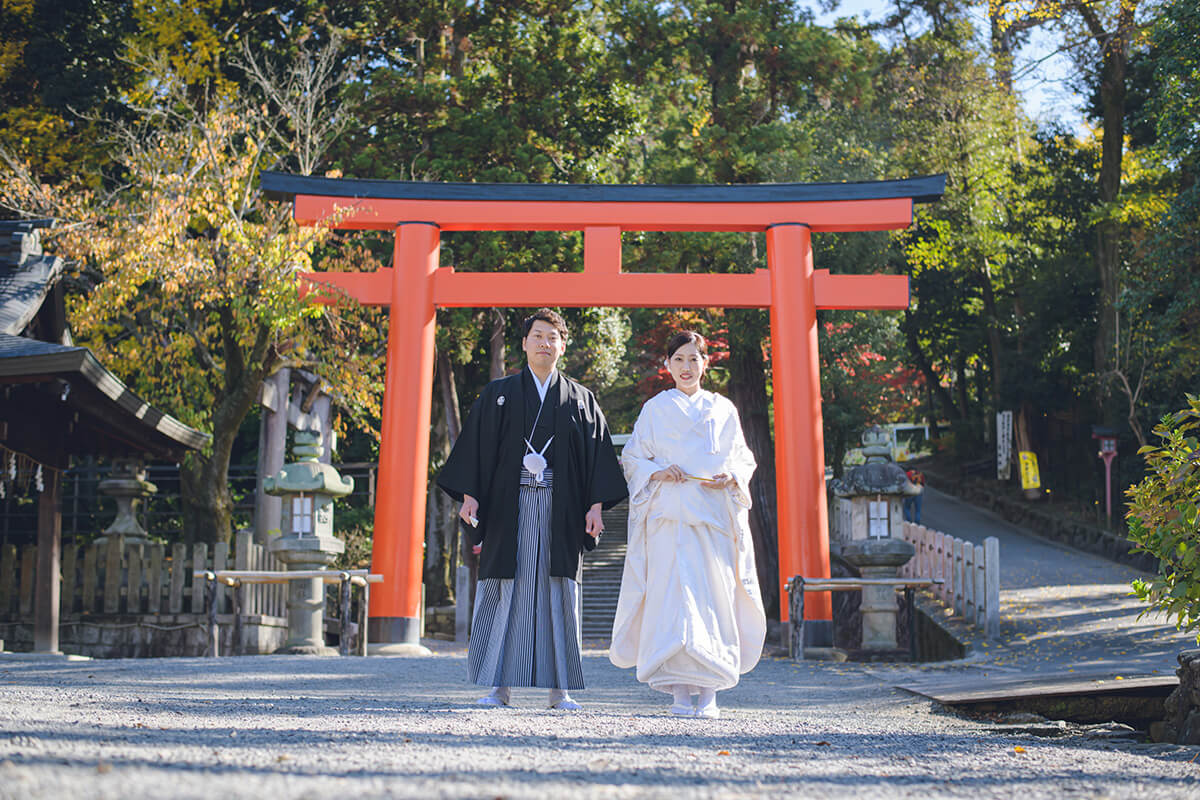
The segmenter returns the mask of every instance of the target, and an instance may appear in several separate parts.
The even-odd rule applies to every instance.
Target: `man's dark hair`
[[[707,344],[704,337],[697,332],[688,330],[676,333],[668,340],[665,349],[667,359],[670,359],[678,349],[687,344],[695,344],[699,353],[704,359],[708,358]]]
[[[528,337],[530,331],[535,321],[542,321],[551,325],[557,330],[564,341],[568,339],[569,332],[565,321],[562,316],[553,310],[548,308],[540,308],[524,320],[522,338]]]

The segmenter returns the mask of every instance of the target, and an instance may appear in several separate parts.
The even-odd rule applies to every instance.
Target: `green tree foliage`
[[[915,420],[914,410],[920,406],[924,386],[921,374],[904,364],[905,344],[899,330],[899,315],[877,312],[836,311],[822,312],[819,336],[826,462],[839,478],[843,472],[843,460],[850,449],[858,446],[861,434],[868,425]]]
[[[288,158],[291,142],[313,131],[281,130],[260,105],[212,96],[195,105],[185,82],[160,65],[136,109],[143,124],[113,129],[123,142],[118,157],[125,184],[117,193],[99,193],[74,185],[44,186],[11,156],[0,184],[0,202],[11,209],[60,217],[66,222],[56,243],[60,253],[74,261],[90,291],[69,298],[69,314],[75,334],[144,397],[192,425],[212,433],[211,449],[188,457],[183,466],[185,533],[193,540],[220,541],[230,537],[232,506],[227,475],[233,443],[244,420],[254,407],[262,380],[284,365],[314,368],[329,379],[360,422],[378,409],[380,364],[357,350],[374,342],[377,330],[354,313],[344,315],[301,302],[297,272],[310,268],[315,247],[328,236],[324,229],[296,227],[288,207],[267,202],[257,187],[258,172]]]
[[[1118,311],[1124,324],[1118,343],[1124,348],[1116,379],[1128,399],[1131,422],[1157,419],[1177,405],[1183,393],[1195,388],[1195,365],[1200,357],[1200,184],[1200,129],[1197,125],[1200,104],[1200,11],[1190,2],[1167,3],[1150,33],[1151,48],[1140,63],[1147,78],[1140,91],[1147,99],[1136,124],[1153,132],[1144,135],[1149,145],[1138,154],[1135,176],[1139,187],[1124,205],[1125,216],[1137,223]]]
[[[1188,407],[1177,413],[1166,415],[1153,432],[1160,442],[1140,449],[1146,461],[1149,475],[1129,489],[1129,537],[1139,548],[1160,560],[1158,574],[1149,581],[1137,579],[1132,584],[1139,598],[1167,614],[1182,630],[1200,630],[1200,442],[1195,434],[1200,425],[1200,396],[1187,395]]]
[[[95,117],[120,114],[114,95],[135,82],[134,70],[121,57],[135,25],[129,4],[118,0],[20,0],[0,5],[0,30],[4,31],[0,46],[0,147],[28,162],[36,173],[49,181],[66,181],[84,173],[97,174],[111,147]]]
[[[856,103],[870,93],[869,75],[859,67],[866,62],[853,39],[816,26],[794,3],[770,0],[650,2],[646,0],[616,2],[608,32],[629,84],[638,87],[643,123],[629,139],[620,165],[632,180],[659,183],[738,183],[805,179],[780,174],[780,153],[812,148],[797,117],[815,103]],[[769,328],[766,311],[728,310],[724,315],[729,334],[728,388],[759,466],[750,488],[754,501],[750,520],[766,607],[775,609],[778,599],[774,448],[772,444],[768,362]],[[626,246],[626,267],[648,271],[746,272],[766,266],[762,237],[713,234],[657,234],[631,237]]]

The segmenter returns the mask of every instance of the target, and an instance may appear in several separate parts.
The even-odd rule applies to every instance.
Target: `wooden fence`
[[[252,532],[238,532],[233,550],[227,543],[193,545],[133,544],[118,537],[84,546],[65,545],[61,558],[61,615],[113,614],[201,614],[205,612],[204,580],[194,581],[194,571],[235,569],[244,570],[279,570],[287,568],[262,546],[254,543]],[[37,546],[3,545],[0,549],[0,619],[33,618]],[[239,587],[241,614],[286,617],[286,586],[258,584]],[[222,586],[219,613],[232,612],[231,589]]]
[[[899,571],[902,577],[940,579],[943,583],[934,586],[933,591],[956,614],[970,623],[982,627],[987,637],[996,638],[999,632],[999,541],[994,537],[987,537],[982,544],[976,544],[913,523],[903,522],[903,538],[915,547],[915,556]]]

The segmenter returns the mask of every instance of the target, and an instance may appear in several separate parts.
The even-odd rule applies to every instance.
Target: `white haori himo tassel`
[[[551,436],[540,451],[534,451],[532,444],[528,439],[525,440],[528,450],[522,462],[525,469],[533,475],[536,482],[541,484],[547,464],[544,454],[554,437]]]

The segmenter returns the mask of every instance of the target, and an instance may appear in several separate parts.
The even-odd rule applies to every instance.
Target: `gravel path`
[[[977,541],[991,534],[1002,539],[1002,642],[978,642],[970,660],[942,665],[860,665],[766,659],[736,688],[721,695],[725,715],[719,720],[676,719],[665,714],[668,697],[651,691],[609,663],[602,649],[584,653],[589,690],[576,695],[586,706],[578,713],[546,711],[544,690],[517,690],[512,709],[483,709],[473,704],[480,691],[465,683],[465,650],[444,644],[430,657],[315,658],[290,656],[99,661],[29,660],[0,656],[0,798],[317,798],[344,796],[427,798],[670,798],[810,797],[831,798],[1047,798],[1200,798],[1200,748],[1142,744],[1120,726],[1085,727],[1014,717],[996,722],[961,719],[893,685],[910,680],[988,680],[988,675],[1100,669],[1131,674],[1173,670],[1175,653],[1195,643],[1157,618],[1136,619],[1142,607],[1128,593],[1133,570],[1038,539],[992,515],[931,490],[925,501],[925,524]]]
[[[372,796],[424,798],[728,798],[778,796],[836,798],[1011,798],[1179,798],[1200,797],[1200,749],[1130,744],[1119,730],[995,724],[955,718],[856,665],[765,659],[737,688],[721,695],[726,713],[720,720],[677,719],[665,715],[666,699],[610,665],[601,650],[588,650],[584,665],[591,689],[578,695],[586,708],[576,713],[543,710],[544,690],[517,690],[513,709],[481,709],[472,703],[479,692],[465,683],[465,653],[449,648],[428,657],[317,658],[292,656],[68,662],[0,659],[0,798],[254,797],[297,798]]]

